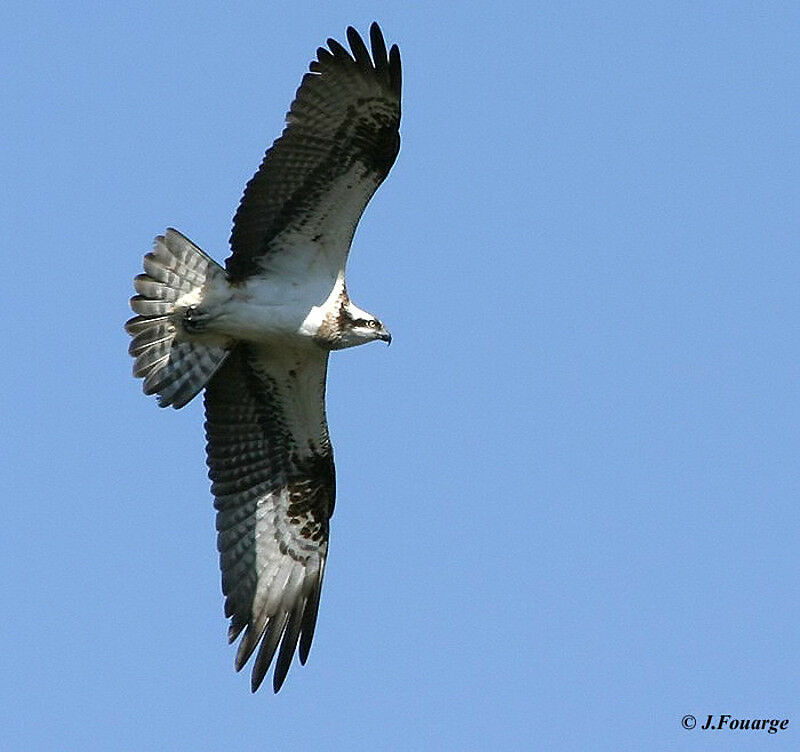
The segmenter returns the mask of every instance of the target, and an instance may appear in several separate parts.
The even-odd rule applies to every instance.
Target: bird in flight
[[[144,394],[157,395],[159,406],[183,407],[204,388],[207,461],[216,514],[217,539],[230,643],[240,637],[234,665],[238,672],[256,651],[250,689],[258,690],[277,652],[273,681],[274,692],[281,688],[298,644],[301,664],[307,660],[316,623],[335,496],[335,470],[325,411],[326,376],[329,352],[380,340],[391,343],[391,334],[377,317],[353,304],[348,295],[344,273],[352,238],[363,210],[393,165],[400,147],[401,60],[396,44],[387,52],[381,29],[374,22],[369,31],[371,52],[352,26],[346,32],[350,50],[331,38],[316,52],[286,117],[286,125],[246,187],[232,224],[231,253],[223,268],[181,233],[169,228],[144,258],[144,273],[135,277],[131,308],[136,315],[126,323],[135,377],[143,379]]]

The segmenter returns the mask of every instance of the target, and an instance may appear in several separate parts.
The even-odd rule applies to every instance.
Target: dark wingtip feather
[[[299,658],[301,665],[305,665],[308,658],[317,620],[321,588],[320,583],[318,583],[314,590],[310,595],[303,613],[299,646]]]
[[[335,59],[334,58],[333,54],[328,50],[323,47],[319,47],[317,50],[317,59],[311,63],[310,69],[313,71],[321,66],[326,64]]]
[[[234,616],[236,611],[236,604],[233,598],[229,597],[225,599],[224,608],[224,614],[226,618],[230,618]],[[220,548],[220,541],[218,536],[217,543],[217,547],[219,551]]]
[[[228,630],[228,638],[229,644],[233,643],[241,633],[247,625],[247,621],[240,614],[233,614]]]
[[[351,48],[354,58],[363,70],[370,71],[373,69],[372,61],[368,50],[363,40],[357,31],[352,26],[348,26],[346,32],[347,38]]]
[[[288,618],[288,614],[282,617],[276,616],[271,617],[253,666],[251,678],[251,691],[255,692],[261,685],[268,671],[281,637],[284,632],[284,627]]]
[[[388,61],[385,43],[382,32],[377,22],[373,22],[370,27],[370,40],[375,68],[382,73],[388,69]]]
[[[391,47],[389,54],[389,71],[391,88],[399,94],[401,90],[402,78],[400,53],[397,45],[396,44]]]
[[[328,38],[326,43],[336,59],[342,62],[346,62],[353,63],[354,61],[346,48],[333,38]]]
[[[255,666],[251,675],[251,682],[250,689],[251,693],[255,693],[260,687],[266,674],[266,670],[257,672]]]
[[[252,624],[249,624],[240,642],[238,647],[234,665],[237,672],[241,671],[248,661],[258,643],[263,631],[257,635]]]
[[[244,628],[244,626],[235,626],[231,625],[228,629],[228,644],[232,644],[239,636]]]
[[[284,633],[277,659],[273,679],[273,689],[276,694],[279,691],[284,682],[292,661],[296,648],[302,622],[302,616],[305,604],[304,602],[292,612]]]

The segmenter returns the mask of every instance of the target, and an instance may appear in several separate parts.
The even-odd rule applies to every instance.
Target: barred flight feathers
[[[217,512],[218,544],[226,615],[232,618],[228,636],[232,642],[243,632],[234,667],[240,671],[260,643],[252,674],[252,691],[259,687],[280,644],[274,677],[275,692],[280,688],[300,638],[302,663],[307,658],[314,629],[328,543],[328,523],[334,507],[335,475],[325,416],[324,389],[328,355],[324,352],[283,351],[278,353],[252,346],[239,345],[208,385],[205,396],[208,465]]]
[[[346,31],[353,55],[332,38],[327,41],[330,51],[320,48],[303,79],[287,117],[286,129],[267,152],[260,167],[247,186],[235,216],[231,242],[232,253],[225,265],[232,279],[243,279],[263,267],[271,255],[288,252],[286,238],[299,236],[321,242],[328,240],[339,248],[342,268],[357,222],[372,195],[388,173],[399,151],[401,64],[398,48],[393,45],[388,56],[380,27],[373,23],[370,30],[372,58],[359,34],[351,27]]]

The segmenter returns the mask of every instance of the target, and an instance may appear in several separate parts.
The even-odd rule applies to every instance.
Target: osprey
[[[156,394],[160,406],[182,407],[204,388],[208,468],[212,485],[229,642],[241,637],[234,662],[238,672],[259,647],[252,669],[251,691],[259,688],[277,651],[273,685],[275,693],[281,688],[299,641],[299,662],[306,663],[316,623],[335,495],[335,471],[325,412],[326,376],[329,352],[378,340],[391,342],[391,334],[377,318],[350,302],[345,281],[345,266],[354,232],[365,206],[388,173],[399,151],[401,64],[396,44],[388,53],[378,24],[370,27],[371,54],[355,29],[347,28],[350,51],[331,38],[316,52],[288,113],[285,128],[246,187],[232,224],[231,254],[223,268],[178,231],[169,228],[144,258],[144,272],[133,280],[137,294],[129,302],[136,315],[127,322],[134,376],[143,379],[144,394]]]

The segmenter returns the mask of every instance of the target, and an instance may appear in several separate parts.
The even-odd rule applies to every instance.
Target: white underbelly
[[[301,328],[309,310],[297,305],[233,300],[229,302],[215,319],[214,328],[222,333],[239,340],[262,341],[266,342],[271,340],[302,337]]]
[[[305,341],[310,343],[331,304],[338,296],[339,280],[333,283],[321,281],[317,284],[294,285],[265,278],[254,278],[241,285],[214,292],[203,303],[208,306],[214,332],[239,340],[258,342],[285,341],[290,340],[299,344]]]

